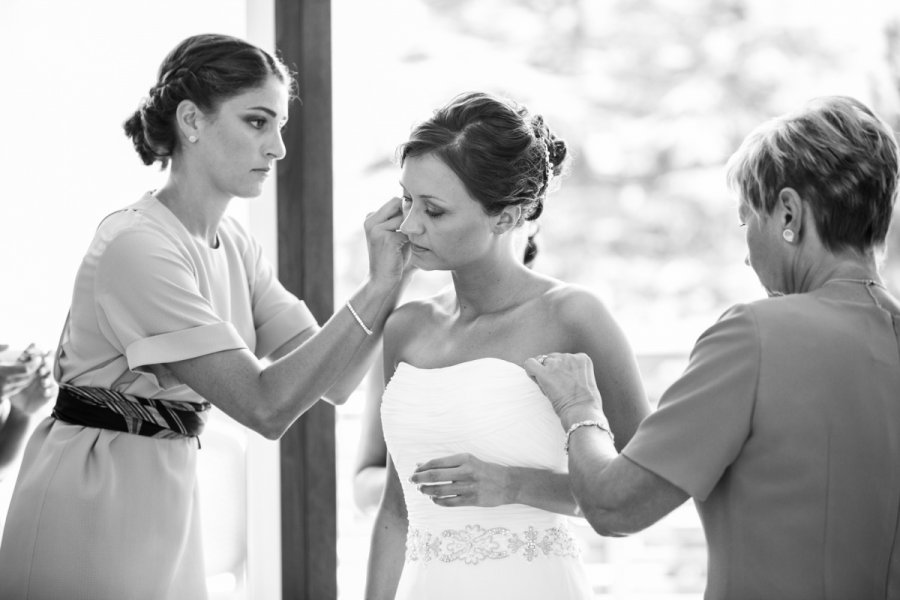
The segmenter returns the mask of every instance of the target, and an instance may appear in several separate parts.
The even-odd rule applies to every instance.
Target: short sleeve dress
[[[698,340],[685,373],[661,398],[659,409],[645,420],[622,454],[684,490],[694,498],[705,530],[709,551],[707,598],[837,598],[900,598],[900,361],[900,318],[869,298],[860,282],[836,280],[811,293],[768,299],[732,308]]]
[[[207,597],[196,476],[196,439],[161,439],[70,424],[50,417],[39,425],[28,444],[13,494],[0,548],[0,598],[7,600],[202,599]],[[151,373],[147,367],[233,349],[248,349],[263,358],[316,322],[304,303],[282,288],[256,241],[228,216],[222,220],[215,249],[196,242],[174,215],[149,192],[138,202],[107,217],[99,227],[78,271],[68,320],[57,353],[56,376],[61,383],[106,388],[141,397],[197,403],[205,400],[164,370]]]

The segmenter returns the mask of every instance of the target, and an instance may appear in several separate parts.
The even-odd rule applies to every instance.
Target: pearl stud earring
[[[793,231],[789,229],[785,229],[782,234],[782,236],[785,241],[789,243],[793,243],[794,239],[795,236]]]
[[[198,138],[194,135],[190,135],[188,138],[189,142],[193,143],[197,142]]]

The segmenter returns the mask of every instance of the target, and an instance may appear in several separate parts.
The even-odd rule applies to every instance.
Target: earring
[[[788,243],[793,243],[795,235],[793,231],[789,229],[785,229],[782,234],[783,239]]]
[[[188,138],[189,142],[193,143],[197,142],[198,138],[194,135],[190,135]]]

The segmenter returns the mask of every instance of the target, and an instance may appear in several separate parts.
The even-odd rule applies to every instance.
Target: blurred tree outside
[[[798,0],[774,3],[745,0],[635,0],[612,2],[577,0],[421,0],[426,13],[428,33],[439,31],[448,43],[429,45],[430,38],[402,35],[398,69],[409,68],[415,81],[446,90],[427,109],[403,116],[409,125],[465,87],[454,87],[452,81],[478,67],[469,61],[458,64],[459,76],[439,64],[428,81],[429,64],[440,63],[452,48],[480,47],[482,52],[515,57],[524,76],[492,90],[532,105],[568,143],[572,159],[569,172],[549,202],[541,224],[539,270],[598,291],[622,321],[639,351],[687,351],[696,336],[730,304],[763,296],[753,273],[743,265],[744,243],[736,215],[736,199],[725,186],[724,163],[746,135],[761,122],[795,108],[814,95],[839,93],[858,96],[891,122],[900,124],[897,16],[859,32],[843,24],[841,10],[823,3],[810,12]],[[393,153],[408,129],[366,164],[367,176],[383,170],[397,176]],[[362,248],[357,229],[342,238],[349,252],[360,253]],[[338,274],[349,281],[359,280],[359,265],[350,265],[350,272]],[[895,259],[888,268],[895,291],[900,278]],[[900,228],[893,227],[891,247],[900,252]],[[851,50],[860,45],[872,46],[869,52]],[[833,35],[836,25],[845,35],[837,40]],[[832,10],[832,21],[822,15]]]
[[[739,227],[736,196],[726,186],[724,165],[746,135],[763,121],[795,109],[816,95],[855,95],[900,129],[900,4],[893,0],[858,0],[852,4],[795,0],[386,0],[375,7],[364,3],[335,3],[335,171],[338,298],[345,297],[366,272],[361,224],[366,213],[399,191],[395,150],[414,124],[459,92],[480,89],[512,97],[540,114],[569,147],[571,164],[541,216],[537,270],[595,291],[613,311],[641,358],[642,373],[653,401],[679,375],[694,341],[728,306],[765,296],[756,276],[745,264],[744,232]],[[586,558],[599,598],[680,598],[701,596],[705,583],[705,542],[690,502],[658,524],[630,539],[603,540],[586,529]],[[883,272],[890,287],[900,293],[900,218],[895,216]],[[417,273],[410,294],[433,293],[440,275]],[[366,540],[371,522],[363,519],[341,531],[344,540]],[[358,572],[349,543],[341,547],[346,572]],[[352,584],[341,584],[353,598]]]

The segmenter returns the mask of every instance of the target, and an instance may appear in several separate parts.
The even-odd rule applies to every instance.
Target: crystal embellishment
[[[424,561],[439,560],[443,562],[461,561],[472,566],[488,559],[501,559],[520,554],[529,562],[542,556],[578,557],[579,552],[578,545],[567,530],[562,527],[550,528],[540,531],[531,526],[522,533],[513,532],[506,528],[498,527],[486,529],[477,525],[467,525],[464,529],[444,530],[438,535],[414,528],[410,529],[407,537],[406,554],[406,561]]]

